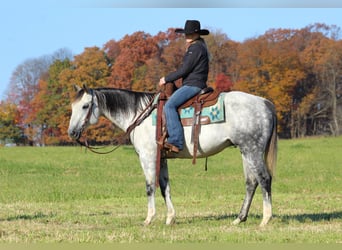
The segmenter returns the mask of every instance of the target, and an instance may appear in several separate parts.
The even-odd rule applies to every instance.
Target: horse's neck
[[[140,114],[142,111],[131,110],[127,110],[127,112],[119,112],[111,113],[109,108],[105,108],[100,111],[102,116],[103,116],[114,124],[119,128],[124,131],[126,131],[130,125],[132,125],[135,120]],[[145,108],[145,106],[147,105],[143,105],[144,110]],[[128,103],[127,106],[128,108]]]
[[[124,114],[120,113],[112,114],[111,113],[107,111],[103,111],[102,114],[102,115],[114,124],[119,128],[124,131],[128,130],[127,129],[134,120],[134,116],[133,113]]]

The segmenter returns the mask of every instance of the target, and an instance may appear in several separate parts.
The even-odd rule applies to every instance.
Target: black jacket
[[[172,82],[178,79],[183,78],[183,85],[196,86],[203,89],[203,88],[208,87],[206,83],[208,78],[209,66],[209,57],[207,48],[204,40],[201,38],[192,43],[189,47],[183,59],[183,63],[179,69],[169,74],[165,78],[165,82]]]

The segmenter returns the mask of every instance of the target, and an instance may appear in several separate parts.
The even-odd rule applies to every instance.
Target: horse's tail
[[[272,102],[267,101],[266,103],[267,105],[270,109],[272,113],[272,117],[273,121],[271,135],[268,141],[265,151],[265,160],[269,174],[273,177],[275,176],[275,172],[277,157],[277,142],[278,138],[277,133],[277,118],[275,108]]]

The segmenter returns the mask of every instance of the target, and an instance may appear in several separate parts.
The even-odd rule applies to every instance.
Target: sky
[[[16,67],[28,60],[51,54],[60,49],[66,48],[76,55],[82,53],[85,47],[97,46],[101,48],[107,42],[112,39],[119,40],[127,34],[131,34],[137,31],[143,31],[155,36],[160,31],[165,31],[170,27],[183,28],[186,20],[191,19],[200,20],[202,27],[213,31],[217,30],[226,34],[232,40],[242,42],[246,39],[256,37],[263,34],[268,30],[281,28],[300,29],[315,23],[324,23],[328,25],[335,25],[342,28],[342,2],[335,0],[301,0],[276,1],[277,5],[273,4],[274,0],[247,1],[243,0],[213,0],[209,1],[177,0],[170,1],[138,0],[55,0],[10,0],[7,4],[4,0],[0,6],[0,100],[4,100],[11,76]]]

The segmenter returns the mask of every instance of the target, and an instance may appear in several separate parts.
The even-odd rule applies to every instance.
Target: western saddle
[[[200,128],[201,124],[209,124],[210,122],[209,117],[201,116],[201,112],[203,108],[213,105],[217,102],[220,93],[219,91],[215,91],[210,87],[204,89],[197,95],[187,101],[178,108],[179,114],[182,109],[189,107],[194,107],[194,114],[193,118],[183,118],[181,121],[183,126],[192,126],[191,142],[194,145],[193,150],[193,159],[192,163],[195,164],[198,149]],[[157,106],[157,112],[156,135],[156,140],[160,142],[165,142],[167,135],[166,124],[166,120],[163,113],[163,108],[165,103],[172,94],[175,91],[176,87],[174,83],[166,83],[161,90],[158,101]],[[158,144],[157,157],[157,179],[159,176],[161,158],[166,154],[165,150],[162,145]]]

